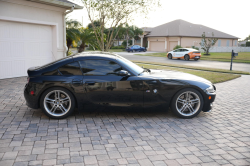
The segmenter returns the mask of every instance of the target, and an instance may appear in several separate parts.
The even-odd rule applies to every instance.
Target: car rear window
[[[60,73],[63,75],[82,75],[82,73],[80,69],[79,63],[77,62],[72,62],[74,63],[70,63],[63,66],[59,68]]]

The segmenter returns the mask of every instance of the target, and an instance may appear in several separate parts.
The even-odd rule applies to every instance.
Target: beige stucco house
[[[82,9],[82,7],[65,0],[0,0],[0,79],[23,76],[27,76],[27,69],[32,66],[39,66],[60,58],[64,57],[67,49],[66,43],[65,16],[68,13],[76,9]]]
[[[189,22],[182,20],[176,20],[171,22],[152,28],[147,28],[145,27],[143,28],[144,32],[142,36],[140,36],[141,40],[135,42],[136,45],[147,46],[149,51],[154,51],[165,52],[173,50],[173,49],[176,45],[180,45],[183,47],[187,47],[198,46],[202,39],[201,40],[201,35],[205,32],[207,37],[212,37],[212,33],[214,33],[214,37],[218,38],[219,39],[215,45],[216,46],[221,47],[226,46],[230,47],[239,45],[238,44],[238,37],[233,36],[217,30],[201,25],[197,24],[193,24]]]

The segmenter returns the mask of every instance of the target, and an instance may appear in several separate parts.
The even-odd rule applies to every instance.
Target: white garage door
[[[152,41],[151,43],[150,41],[150,48],[151,46],[150,50],[153,51],[161,52],[165,52],[165,42],[156,41]]]
[[[48,63],[54,60],[52,52],[52,30],[51,26],[40,25],[21,23],[4,21],[0,21],[0,79],[14,77],[27,76],[27,68],[34,66],[40,66],[44,64]]]

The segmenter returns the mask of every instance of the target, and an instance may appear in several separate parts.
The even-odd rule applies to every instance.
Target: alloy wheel
[[[191,91],[188,91],[184,92],[177,97],[176,104],[176,108],[179,113],[184,116],[191,116],[193,115],[200,109],[201,101],[200,97],[195,93]]]
[[[62,116],[69,112],[69,111],[71,107],[71,100],[69,96],[66,92],[59,90],[54,90],[50,92],[45,96],[43,104],[44,104],[44,109],[45,107],[46,112],[53,116],[57,117]]]

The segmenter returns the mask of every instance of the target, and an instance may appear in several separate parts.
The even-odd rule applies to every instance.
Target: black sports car
[[[27,83],[24,90],[24,95],[28,106],[32,108],[41,108],[48,117],[58,119],[64,118],[70,115],[76,107],[81,111],[86,106],[96,105],[130,107],[147,107],[152,108],[156,106],[163,106],[167,112],[170,106],[172,111],[178,116],[184,118],[192,118],[199,114],[201,111],[208,112],[212,109],[212,104],[215,99],[215,86],[208,80],[189,74],[172,71],[168,71],[154,70],[142,68],[128,60],[116,54],[100,52],[86,52],[63,58],[46,65],[39,67],[33,67],[27,70],[28,76]]]

